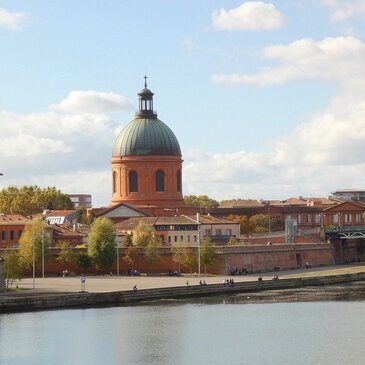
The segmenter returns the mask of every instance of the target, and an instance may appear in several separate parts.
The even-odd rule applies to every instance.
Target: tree
[[[178,264],[179,270],[180,273],[181,269],[181,265],[183,265],[184,264],[186,260],[186,256],[189,254],[189,250],[187,244],[185,243],[175,243],[171,248],[172,259],[174,263]]]
[[[139,248],[135,247],[136,246],[131,246],[126,249],[125,254],[122,259],[129,265],[131,265],[132,269],[134,269],[134,266],[138,259],[139,255]]]
[[[30,268],[33,263],[33,244],[34,246],[34,257],[35,265],[37,266],[41,263],[43,253],[45,258],[48,256],[51,239],[46,235],[44,235],[43,229],[44,221],[40,218],[36,218],[26,225],[23,233],[19,241],[19,252],[24,268]]]
[[[190,247],[187,247],[187,253],[184,257],[184,266],[185,266],[189,267],[191,272],[197,267],[197,256],[194,249]]]
[[[112,222],[110,219],[103,217],[98,217],[92,224],[90,233],[88,239],[88,254],[92,260],[93,263],[97,269],[103,272],[110,268],[115,258],[116,252],[115,235]]]
[[[156,239],[153,240],[149,242],[149,243],[145,248],[145,258],[146,262],[150,265],[152,265],[157,262],[161,261],[161,255],[160,251],[161,241],[157,236]]]
[[[240,230],[241,234],[246,234],[248,235],[255,232],[255,228],[253,224],[247,216],[243,215],[230,215],[227,217],[229,221],[230,220],[240,224]]]
[[[22,264],[20,255],[15,251],[7,251],[3,256],[4,261],[3,262],[3,268],[5,277],[6,287],[9,288],[9,284],[11,286],[15,280],[20,280],[22,277],[23,266]]]
[[[216,257],[216,256],[213,245],[213,241],[209,237],[205,237],[201,240],[200,245],[200,257],[201,263],[204,265],[205,271],[206,274],[206,267],[211,265],[215,263]]]
[[[83,268],[85,269],[90,267],[92,265],[91,258],[85,253],[80,253],[76,259],[76,263],[78,267]]]
[[[65,241],[60,243],[60,251],[57,260],[61,263],[65,264],[69,264],[75,262],[76,258],[76,256],[69,242]]]
[[[152,227],[144,225],[141,221],[134,232],[132,241],[135,247],[139,247],[144,249],[145,259],[148,264],[152,265],[152,264],[161,260],[160,247],[162,244],[161,237],[156,235]]]
[[[237,241],[236,237],[232,236],[232,238],[231,236],[227,244],[229,246],[233,246],[238,245],[239,242]]]
[[[154,241],[154,232],[152,227],[150,226],[145,225],[141,222],[140,221],[137,227],[134,232],[132,240],[133,241],[133,245],[137,247],[147,247],[150,243],[150,242]]]
[[[26,216],[41,212],[45,209],[73,209],[73,205],[69,197],[54,187],[41,188],[35,185],[31,186],[24,186],[20,188],[13,186],[5,188],[0,191],[0,211],[6,214],[20,214]]]
[[[187,206],[195,207],[210,208],[215,208],[219,206],[219,202],[215,200],[210,198],[206,195],[198,195],[200,196],[192,195],[186,195],[188,196],[184,196],[184,201]]]

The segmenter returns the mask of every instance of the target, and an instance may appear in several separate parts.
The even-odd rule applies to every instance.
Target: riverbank
[[[365,266],[342,267],[317,268],[310,271],[283,272],[279,274],[280,279],[276,281],[271,280],[272,272],[261,276],[263,281],[258,281],[258,275],[239,277],[234,277],[235,283],[233,287],[223,285],[221,277],[206,277],[207,286],[198,285],[200,278],[192,277],[181,277],[177,278],[165,277],[131,277],[87,278],[87,282],[93,281],[93,283],[86,283],[86,292],[80,292],[80,278],[55,278],[37,279],[37,285],[42,281],[54,287],[32,290],[23,290],[16,292],[9,292],[0,296],[0,312],[6,312],[65,308],[124,305],[162,299],[174,299],[225,294],[248,293],[264,291],[299,288],[340,284],[361,281],[365,281]],[[121,282],[131,288],[132,283],[136,283],[138,290],[112,290],[116,285],[120,286]],[[98,291],[96,283],[109,282],[108,286],[103,286],[104,291]],[[26,279],[21,286],[26,287],[30,284],[31,279]],[[148,285],[154,285],[161,284],[157,287],[143,288],[141,284]],[[75,289],[77,284],[78,291],[70,291],[71,288]],[[59,283],[56,291],[55,280]],[[65,290],[68,286],[69,290]]]

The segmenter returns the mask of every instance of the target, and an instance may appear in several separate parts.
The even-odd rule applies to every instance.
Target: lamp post
[[[33,274],[33,289],[35,289],[35,246],[33,238],[32,241],[32,258]]]
[[[116,256],[117,254],[116,260],[117,258],[116,265],[117,275],[118,277],[120,273],[119,268],[119,250],[118,235],[118,231],[116,231]]]
[[[197,213],[197,217],[198,229],[197,235],[198,247],[198,274],[200,278],[201,272],[201,265],[200,248],[200,213]]]
[[[45,266],[44,253],[44,229],[43,220],[42,223],[42,278],[44,278],[45,267],[43,266]]]

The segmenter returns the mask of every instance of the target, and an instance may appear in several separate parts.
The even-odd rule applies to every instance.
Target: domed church
[[[153,93],[147,88],[146,75],[144,87],[138,94],[139,100],[139,109],[135,114],[135,118],[121,130],[114,144],[111,163],[112,167],[112,197],[111,204],[128,203],[140,207],[175,208],[184,206],[182,191],[182,156],[179,143],[173,132],[167,125],[157,118],[157,114],[153,109]]]

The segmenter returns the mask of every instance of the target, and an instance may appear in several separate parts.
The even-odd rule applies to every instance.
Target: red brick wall
[[[183,197],[182,192],[177,192],[177,172],[182,170],[182,160],[180,156],[125,156],[121,157],[113,157],[112,162],[112,173],[116,173],[116,191],[112,197],[112,205],[122,202],[130,203],[137,206],[142,205],[155,205],[165,207],[171,205],[182,205],[183,201]],[[159,170],[164,171],[165,177],[165,192],[156,192],[155,181],[155,173]],[[138,175],[138,192],[129,192],[129,173],[134,170]]]
[[[317,244],[299,245],[295,244],[293,245],[257,246],[241,246],[223,247],[217,248],[217,258],[215,264],[207,268],[207,273],[216,274],[227,274],[236,267],[240,269],[244,268],[254,272],[262,272],[272,270],[275,266],[279,266],[283,269],[289,269],[296,268],[301,260],[301,267],[303,267],[306,261],[310,262],[313,266],[334,265],[334,258],[332,246],[325,244]],[[151,266],[146,263],[142,254],[133,268],[139,271],[147,273],[166,273],[170,270],[179,270],[178,265],[172,261],[171,253],[169,248],[165,248],[161,249],[162,256],[161,261]],[[96,269],[80,269],[76,265],[64,264],[60,264],[56,259],[58,250],[54,250],[54,257],[46,261],[45,270],[47,275],[58,275],[64,270],[74,271],[78,274],[83,272],[88,273],[96,273]],[[132,267],[123,261],[124,249],[120,249],[120,274],[124,274]],[[185,273],[191,273],[190,269],[181,266],[181,271]],[[116,270],[116,264],[115,262],[110,270],[115,274]],[[205,271],[204,265],[201,265],[201,273]],[[41,272],[41,267],[37,268],[38,276]],[[197,272],[198,266],[192,271]],[[28,275],[32,274],[29,270]]]

